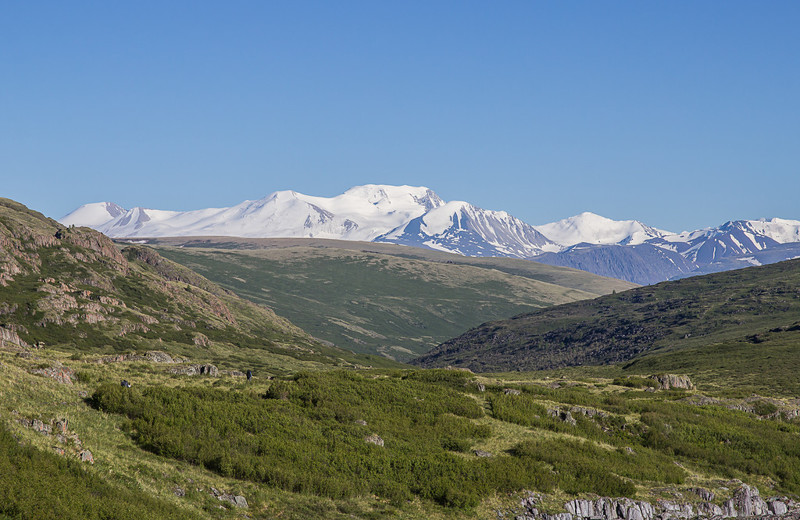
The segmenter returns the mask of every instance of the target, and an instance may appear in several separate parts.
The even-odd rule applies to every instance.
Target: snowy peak
[[[60,222],[67,226],[73,225],[93,227],[98,226],[123,214],[126,210],[120,206],[112,202],[100,202],[94,203],[84,204],[61,219]]]
[[[800,221],[775,218],[768,220],[764,218],[757,220],[741,220],[729,222],[721,227],[738,228],[744,232],[769,238],[780,244],[793,243],[800,242]]]
[[[369,241],[445,203],[433,191],[425,187],[373,185],[355,187],[340,195],[330,198],[311,196],[289,190],[275,192],[259,200],[243,202],[230,208],[212,208],[182,212],[136,208],[126,211],[121,208],[116,212],[103,211],[98,205],[87,205],[65,217],[61,222],[77,223],[91,226],[112,237],[144,237],[212,235],[254,237],[289,237],[326,238]]]
[[[651,227],[637,220],[616,221],[588,212],[540,226],[532,226],[503,211],[486,210],[463,201],[446,202],[427,187],[370,184],[354,187],[334,197],[312,196],[289,190],[274,192],[261,199],[245,201],[228,208],[211,208],[189,211],[166,211],[138,207],[128,210],[109,202],[86,204],[60,220],[65,225],[87,225],[113,237],[218,236],[319,238],[387,242],[429,248],[471,256],[500,256],[529,259],[586,270],[601,275],[617,277],[638,283],[653,283],[674,277],[774,262],[800,255],[800,221],[782,219],[734,220],[717,227],[679,233],[672,233]]]
[[[590,212],[585,212],[578,215],[555,222],[534,227],[540,232],[554,242],[566,247],[582,243],[608,245],[612,244],[627,245],[634,245],[641,244],[651,239],[662,237],[670,233],[646,225],[636,220],[615,221]]]
[[[558,250],[558,246],[549,240],[531,226],[503,211],[485,210],[462,201],[453,201],[439,206],[385,235],[376,238],[376,241],[382,241],[413,245],[453,252],[468,256],[504,256],[522,258],[531,258],[544,252]]]

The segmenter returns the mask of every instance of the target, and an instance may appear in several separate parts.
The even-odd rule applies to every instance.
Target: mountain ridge
[[[128,210],[109,202],[86,204],[60,220],[65,225],[87,225],[115,238],[187,236],[211,236],[319,238],[396,243],[478,257],[494,256],[526,259],[554,265],[576,268],[644,285],[692,275],[753,265],[752,255],[761,255],[760,263],[791,259],[795,254],[794,248],[778,248],[786,244],[800,244],[800,221],[778,218],[751,220],[731,220],[717,227],[675,233],[655,228],[637,220],[616,221],[588,212],[544,225],[531,225],[503,211],[487,210],[463,201],[445,201],[429,188],[370,184],[354,187],[335,197],[316,197],[289,190],[275,192],[261,199],[243,202],[228,208],[211,208],[181,212],[149,209],[138,207]],[[773,255],[762,255],[765,250],[775,251]]]

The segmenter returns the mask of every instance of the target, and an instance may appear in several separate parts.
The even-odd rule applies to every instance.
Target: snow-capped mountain
[[[541,231],[550,228],[561,232],[568,242],[584,236],[582,243],[568,247],[555,254],[541,255],[535,259],[545,263],[581,269],[642,284],[649,284],[676,278],[770,263],[797,257],[800,250],[800,221],[780,219],[742,220],[730,221],[718,227],[680,233],[671,233],[654,229],[634,221],[612,222],[607,226],[578,226],[570,233],[569,223],[574,223],[577,217],[549,225],[536,227]],[[610,244],[630,246],[628,249],[611,247]],[[603,221],[592,218],[590,224]],[[636,226],[629,223],[641,224],[641,230]]]
[[[780,219],[742,220],[730,221],[718,227],[678,233],[657,229],[636,220],[616,221],[588,212],[544,225],[532,226],[502,211],[485,210],[463,201],[446,202],[427,187],[367,185],[355,187],[338,196],[328,198],[305,195],[294,191],[275,192],[262,199],[244,202],[228,208],[212,208],[181,212],[139,208],[126,210],[111,202],[86,204],[60,220],[65,225],[87,225],[116,238],[183,236],[296,237],[388,242],[434,249],[470,256],[500,256],[530,259],[550,264],[577,268],[642,284],[647,284],[702,273],[773,262],[800,256],[800,221]]]
[[[83,215],[95,215],[89,211],[106,203],[87,204],[65,217],[61,221],[91,226],[111,237],[218,236],[319,238],[389,242],[426,247],[473,256],[505,256],[529,258],[546,251],[558,251],[560,247],[543,236],[531,226],[505,212],[485,210],[464,202],[445,202],[430,189],[423,187],[376,185],[357,186],[338,196],[330,198],[310,196],[292,191],[276,192],[260,200],[246,201],[229,208],[213,208],[182,212],[135,208],[123,212],[102,222],[95,219],[79,221]]]
[[[442,204],[442,200],[432,191],[423,187],[366,185],[353,188],[338,196],[330,198],[309,196],[292,191],[278,191],[256,201],[245,201],[230,208],[213,208],[182,212],[134,208],[100,224],[93,222],[80,222],[113,237],[147,237],[215,235],[221,236],[334,238],[339,239],[369,241]],[[78,217],[86,212],[89,204],[62,218],[61,222],[77,223]]]
[[[615,221],[589,212],[584,213],[555,222],[534,227],[545,236],[551,240],[563,246],[567,247],[582,243],[591,244],[600,244],[637,245],[654,238],[658,238],[671,234],[646,225],[636,220]]]
[[[413,245],[457,253],[467,256],[503,256],[521,258],[531,258],[543,252],[558,251],[560,246],[549,240],[530,225],[502,211],[494,211],[478,208],[468,203],[459,201],[444,204],[433,209],[386,234],[377,237],[375,241]]]
[[[61,223],[67,226],[73,225],[82,226],[95,227],[103,224],[123,214],[126,210],[119,205],[109,202],[94,203],[86,204],[80,207],[60,220]]]

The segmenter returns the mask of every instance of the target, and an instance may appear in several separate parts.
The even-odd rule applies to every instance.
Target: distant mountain
[[[374,241],[418,246],[470,256],[498,256],[518,258],[531,258],[544,251],[558,251],[560,247],[531,226],[505,212],[485,210],[464,202],[450,202],[433,209],[388,233],[377,237]]]
[[[543,252],[560,250],[560,246],[550,241],[531,226],[504,212],[485,210],[464,202],[445,202],[430,189],[423,187],[376,185],[366,185],[352,188],[343,194],[330,198],[309,196],[292,191],[276,192],[260,200],[244,202],[230,208],[214,208],[183,212],[137,208],[112,214],[102,223],[99,208],[117,206],[111,203],[96,203],[83,206],[61,219],[62,223],[86,225],[113,237],[217,236],[308,238],[322,238],[387,242],[424,247],[471,256],[501,256],[529,258]]]
[[[126,210],[117,204],[110,202],[101,202],[95,203],[85,204],[60,220],[60,223],[66,226],[74,225],[92,227],[97,227],[124,214]]]
[[[640,284],[649,284],[692,275],[784,260],[798,256],[797,248],[784,246],[800,243],[800,221],[780,219],[742,220],[730,221],[718,227],[678,233],[661,230],[635,220],[616,221],[588,212],[544,225],[532,226],[502,211],[485,210],[463,201],[446,202],[427,187],[363,185],[331,198],[311,196],[292,191],[279,191],[256,201],[246,201],[229,208],[212,208],[181,212],[138,208],[126,210],[111,202],[86,204],[60,220],[63,225],[86,225],[116,238],[188,236],[232,236],[254,238],[321,238],[395,243],[478,257],[498,256],[533,260],[547,264],[575,268]]]
[[[644,243],[648,240],[665,236],[671,233],[653,228],[635,220],[615,221],[590,212],[586,212],[556,222],[534,227],[550,239],[563,246],[571,246],[582,243],[607,245],[611,244],[624,245],[636,245]]]

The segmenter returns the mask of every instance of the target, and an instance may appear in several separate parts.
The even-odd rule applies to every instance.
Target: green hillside
[[[153,250],[135,245],[119,248],[105,236],[87,228],[67,228],[9,199],[0,199],[0,326],[10,342],[58,347],[75,352],[117,354],[158,350],[233,369],[255,368],[280,373],[306,366],[353,364],[386,364],[385,360],[354,356],[351,352],[325,346],[267,307],[254,304],[237,296],[178,264],[162,258]]]
[[[383,244],[349,243],[316,240],[305,244],[299,240],[199,239],[157,239],[154,244],[161,254],[200,273],[209,279],[249,300],[266,305],[316,337],[356,352],[378,354],[400,360],[411,359],[447,339],[489,319],[506,317],[546,306],[588,298],[611,291],[629,288],[632,284],[567,269],[555,268],[530,262],[501,259],[469,259],[456,255]]]
[[[762,515],[788,510],[787,520],[800,514],[800,415],[798,365],[797,262],[723,275],[730,277],[640,289],[544,310],[565,331],[593,316],[607,319],[590,330],[629,341],[665,330],[661,347],[621,364],[487,375],[456,369],[427,371],[322,345],[288,321],[141,245],[120,245],[89,229],[68,229],[11,201],[0,200],[0,519],[110,518],[285,519],[383,519],[438,520],[533,517],[595,507],[585,518],[595,518],[603,503],[631,518],[666,518],[676,507],[712,517],[725,510],[734,515],[758,508]],[[493,283],[522,300],[527,286],[516,292],[498,270],[340,249],[304,250],[282,248],[276,279],[289,278],[295,265],[313,264],[294,273],[299,278],[313,279],[313,268],[327,270],[366,292],[384,284],[410,298],[408,284],[418,289],[431,283],[461,299],[460,284],[479,295],[477,287]],[[213,260],[221,272],[252,260],[256,268],[236,267],[235,275],[258,272],[259,251],[175,250],[187,258]],[[627,319],[627,337],[613,320]],[[317,313],[317,303],[307,299],[307,314]],[[245,377],[244,368],[256,369],[252,379]],[[586,309],[605,301],[594,315]],[[583,308],[583,320],[569,314]]]
[[[430,367],[450,365],[466,367],[480,371],[534,370],[583,365],[604,365],[636,361],[629,366],[646,367],[650,370],[673,367],[683,369],[709,367],[709,360],[699,364],[710,346],[735,345],[739,362],[762,358],[761,349],[781,342],[796,346],[794,332],[800,323],[800,259],[775,264],[657,284],[589,300],[554,307],[506,320],[487,323],[443,344],[413,362],[418,365]],[[718,362],[722,363],[726,357],[722,348]],[[661,361],[646,361],[656,354]]]

